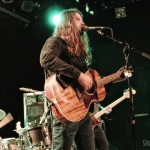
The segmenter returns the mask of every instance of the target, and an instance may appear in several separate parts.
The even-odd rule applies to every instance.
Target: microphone
[[[86,31],[98,30],[102,30],[107,28],[109,27],[103,27],[99,26],[91,27],[85,26],[84,25],[83,30]]]

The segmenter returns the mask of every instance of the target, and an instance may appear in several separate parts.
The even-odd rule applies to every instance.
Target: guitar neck
[[[116,73],[115,73],[100,79],[96,81],[97,87],[99,87],[111,82],[119,78],[123,71],[121,71]]]
[[[94,115],[95,118],[97,119],[105,113],[106,113],[107,109],[106,111],[107,107],[108,107],[112,108],[122,101],[127,97],[125,96],[123,96],[121,97],[112,103],[107,106],[103,109],[95,114]]]
[[[42,91],[34,90],[29,88],[25,88],[23,87],[18,89],[25,92],[29,92],[33,93],[37,92],[41,92]]]

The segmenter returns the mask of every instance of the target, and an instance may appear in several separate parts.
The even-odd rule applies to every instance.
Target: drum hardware
[[[9,143],[5,143],[7,144],[3,144],[1,145],[0,143],[0,150],[10,150],[11,148]]]
[[[24,94],[24,105],[25,123],[27,123],[23,129],[21,126],[21,122],[17,122],[16,127],[16,129],[12,130],[19,134],[19,136],[16,140],[15,138],[1,139],[0,141],[0,150],[31,150],[29,149],[38,150],[47,150],[51,148],[51,143],[52,139],[51,135],[51,128],[49,125],[50,116],[48,115],[50,104],[47,107],[47,102],[45,96],[45,94],[46,93],[37,91],[37,92],[32,93],[28,93]],[[10,122],[13,118],[10,113],[5,117],[3,113],[3,120],[1,120],[0,123],[0,128],[5,125],[5,124]],[[4,124],[3,121],[4,120],[5,120]],[[45,109],[46,107],[46,111]]]
[[[17,139],[13,138],[7,138],[5,139],[1,139],[0,144],[0,150],[18,150],[21,148],[18,147],[18,143]]]
[[[15,129],[12,131],[18,132],[16,133],[21,132],[23,131],[23,128],[19,129]]]
[[[44,112],[40,121],[39,124],[42,124],[43,122],[47,117],[48,111],[49,113],[51,103],[50,102],[46,108],[45,112]]]
[[[28,127],[22,128],[24,130],[14,130],[17,131],[21,131],[20,134],[18,141],[18,147],[20,147],[24,150],[36,149],[41,150],[46,150],[46,149],[51,147],[51,141],[52,137],[51,139],[50,127],[45,125],[46,124],[37,124],[33,125],[29,126],[31,125],[26,126]]]
[[[21,141],[20,138],[17,138],[16,140],[18,148],[17,150],[23,150],[24,149],[22,143],[21,145]]]

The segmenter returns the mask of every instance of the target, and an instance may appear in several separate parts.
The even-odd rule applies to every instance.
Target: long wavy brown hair
[[[54,31],[53,36],[58,36],[60,37],[67,42],[67,48],[69,52],[71,55],[80,56],[82,55],[86,60],[88,64],[92,61],[91,48],[90,49],[89,39],[87,34],[85,31],[81,36],[81,33],[77,30],[74,22],[73,23],[73,19],[75,12],[79,13],[83,19],[83,15],[78,9],[74,8],[71,8],[73,9],[68,9],[61,12],[60,15],[60,21],[56,26]]]

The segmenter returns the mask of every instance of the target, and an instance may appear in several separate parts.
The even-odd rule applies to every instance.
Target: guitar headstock
[[[117,71],[120,72],[121,72],[121,77],[131,77],[132,75],[133,70],[132,66],[129,66],[127,70],[125,66],[124,66],[122,67]]]
[[[132,66],[129,66],[128,69],[127,68],[124,72],[125,77],[131,77],[132,75],[133,70]]]
[[[128,89],[124,90],[124,91],[123,95],[127,98],[131,97],[130,96],[129,89]],[[132,94],[136,94],[136,91],[133,89],[131,90]]]
[[[30,88],[26,88],[22,87],[18,89],[25,92],[32,92],[30,93],[39,92],[36,90],[34,90]]]

